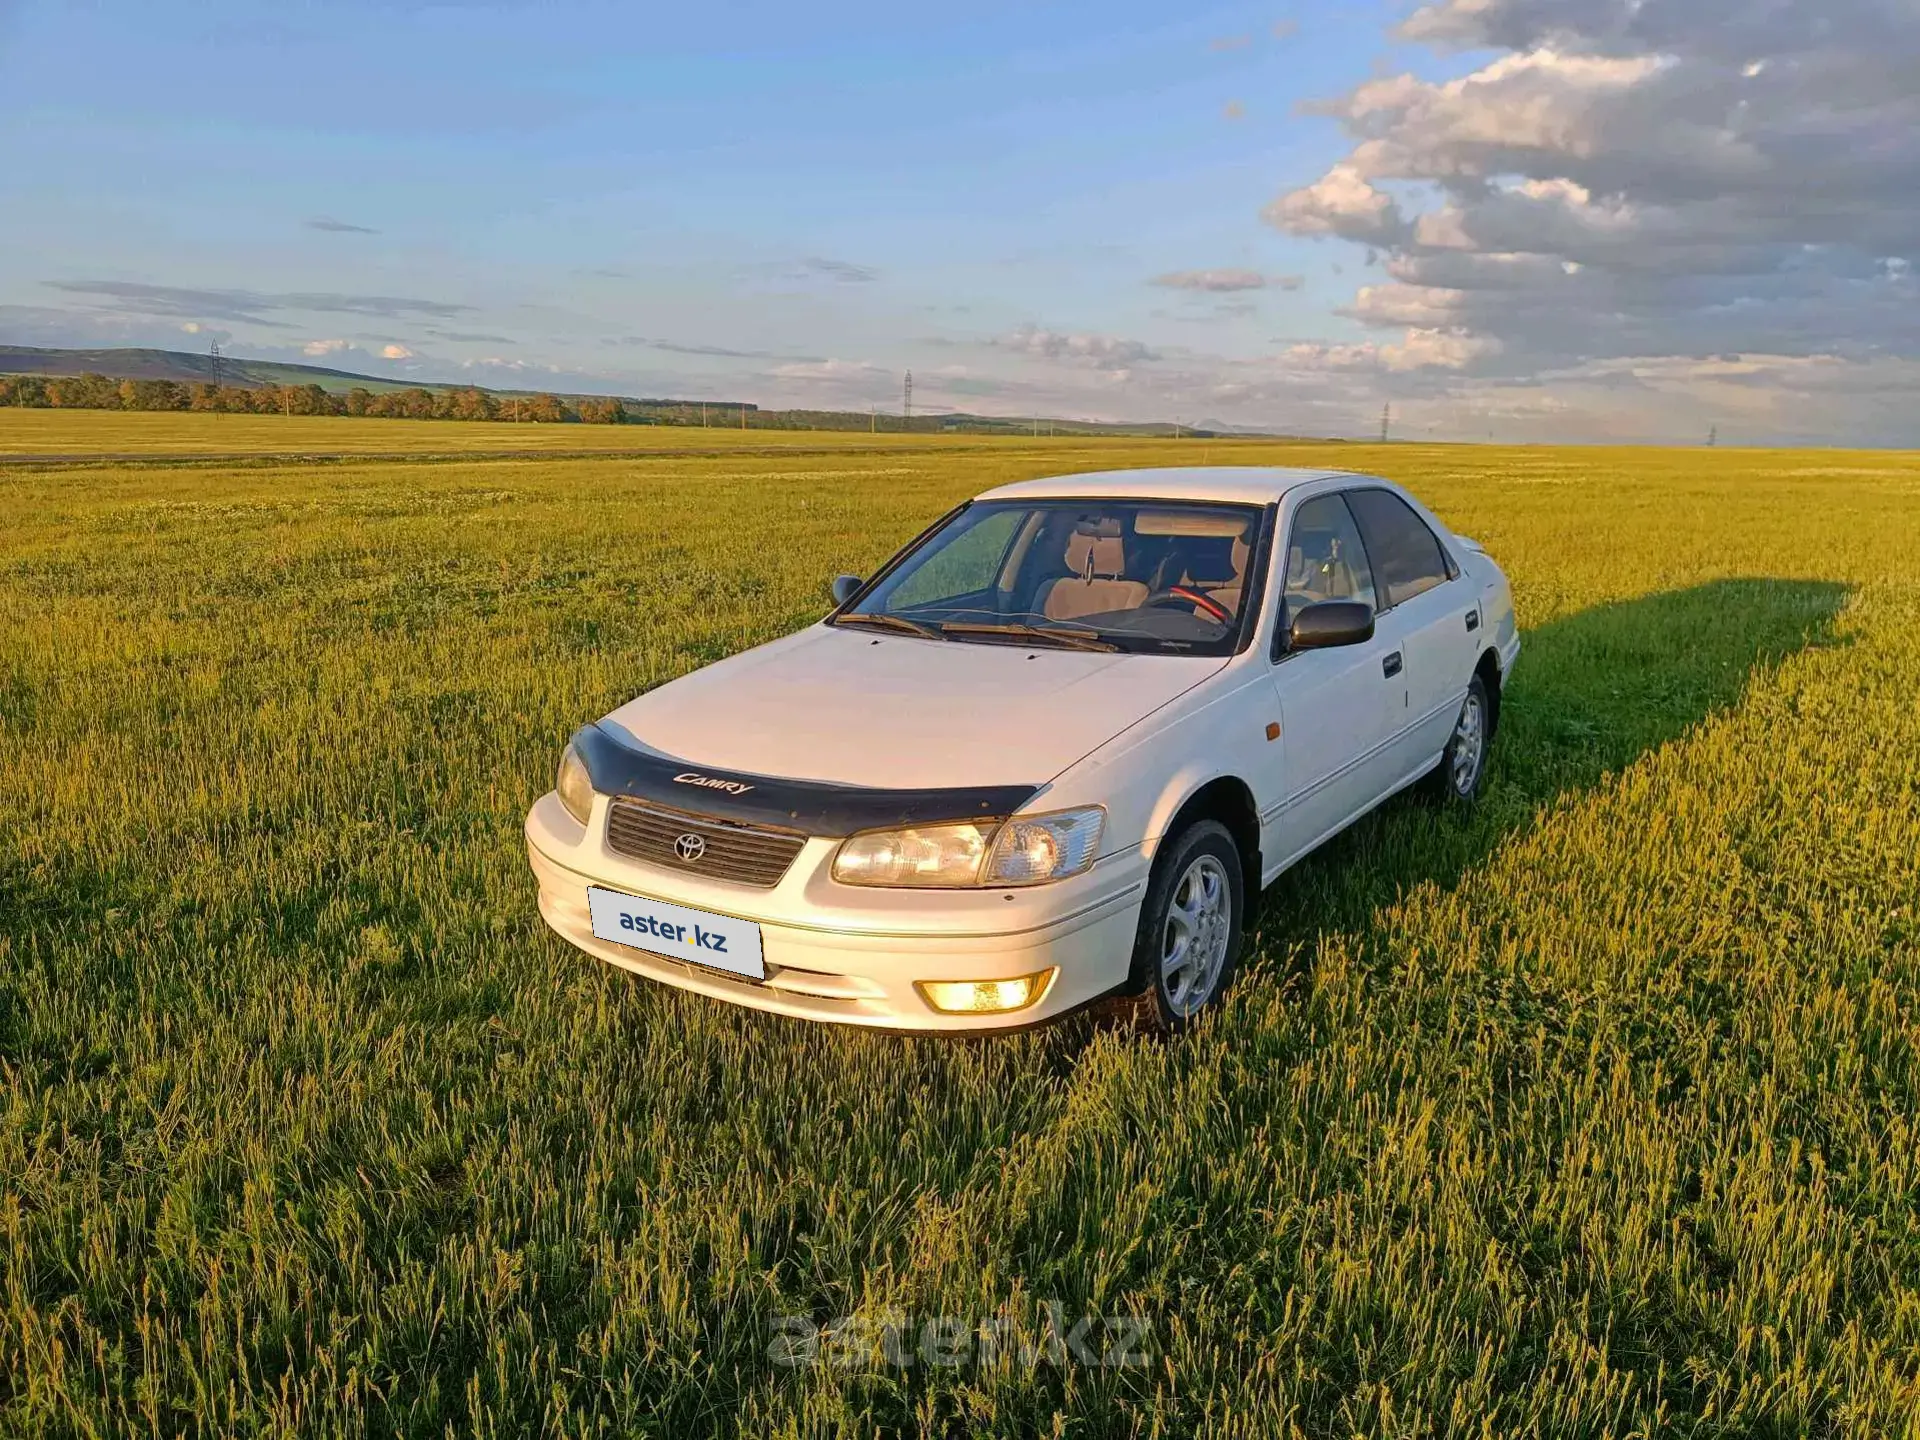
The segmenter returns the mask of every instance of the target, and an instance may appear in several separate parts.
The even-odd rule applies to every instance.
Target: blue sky
[[[1411,276],[1445,254],[1388,227],[1371,234],[1318,183],[1358,156],[1370,206],[1420,204],[1425,172],[1356,149],[1387,106],[1367,88],[1395,78],[1432,91],[1504,58],[1472,34],[1435,46],[1395,34],[1411,4],[974,3],[961,7],[725,3],[707,7],[565,3],[64,4],[0,0],[0,342],[165,345],[322,362],[388,374],[791,404],[896,406],[907,366],[925,407],[1233,422],[1360,434],[1392,399],[1427,433],[1536,426],[1649,387],[1644,362],[1671,363],[1684,347],[1655,343],[1648,355],[1567,350],[1499,368],[1536,340],[1502,331],[1499,313],[1427,313],[1456,287]],[[1588,286],[1604,267],[1561,259],[1554,268]],[[1540,382],[1550,366],[1575,368],[1565,385]],[[1443,0],[1433,12],[1489,8]]]
[[[0,304],[84,309],[44,283],[105,279],[173,287],[418,296],[474,308],[453,324],[282,314],[288,335],[208,314],[199,323],[260,354],[343,338],[368,355],[399,343],[428,367],[498,358],[678,392],[727,396],[767,388],[767,364],[605,343],[623,337],[876,366],[893,373],[818,388],[894,402],[901,368],[918,366],[922,396],[936,404],[955,348],[1028,326],[1069,334],[1123,334],[1150,344],[1264,347],[1275,336],[1342,334],[1352,327],[1327,313],[1352,288],[1331,271],[1344,257],[1261,223],[1261,206],[1338,154],[1336,127],[1295,117],[1295,103],[1360,79],[1381,47],[1388,12],[1362,3],[1314,18],[1266,5],[976,3],[946,11],[875,4],[681,6],[332,4],[276,7],[205,0],[196,4],[17,5],[0,33],[8,165],[0,177]],[[1217,304],[1146,283],[1166,271],[1230,268],[1306,277],[1299,291],[1260,291],[1255,315],[1213,319]],[[112,304],[105,335],[187,344]],[[94,338],[78,318],[39,338],[74,344]],[[806,399],[808,386],[786,381],[767,399]],[[362,226],[378,234],[306,228],[313,219]],[[441,340],[428,328],[510,341]]]

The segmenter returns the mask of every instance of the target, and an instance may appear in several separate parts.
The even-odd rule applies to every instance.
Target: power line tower
[[[1380,429],[1380,442],[1384,444],[1389,441],[1391,418],[1391,410],[1390,401],[1383,406]]]
[[[209,357],[210,355],[212,384],[216,390],[220,388],[222,381],[222,356],[217,339],[210,342]]]
[[[1717,424],[1710,427],[1706,442],[1707,448],[1715,448],[1717,445]]]
[[[909,368],[905,373],[903,397],[903,414],[909,429],[913,411],[913,382],[912,373]]]

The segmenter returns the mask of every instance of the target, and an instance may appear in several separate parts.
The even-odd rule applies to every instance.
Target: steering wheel
[[[1221,623],[1230,623],[1233,617],[1232,612],[1208,595],[1185,585],[1177,585],[1152,592],[1142,603],[1143,608],[1170,605],[1198,607],[1207,617]]]

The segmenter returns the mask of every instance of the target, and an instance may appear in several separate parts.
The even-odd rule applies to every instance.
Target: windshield
[[[1144,500],[1062,499],[972,504],[891,564],[871,590],[832,622],[964,643],[1044,644],[1075,648],[1224,655],[1236,649],[1245,605],[1258,602],[1247,584],[1264,512],[1255,506]]]

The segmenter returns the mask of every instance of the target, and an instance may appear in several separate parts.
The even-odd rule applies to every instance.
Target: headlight
[[[590,817],[595,793],[587,768],[570,743],[563,751],[555,784],[555,790],[564,808],[583,826],[587,824]]]
[[[1095,806],[1043,815],[1017,817],[1003,824],[958,823],[866,832],[844,840],[833,864],[833,877],[842,883],[884,887],[958,888],[1032,885],[1062,879],[1088,869],[1096,858],[1105,820],[1105,809]]]
[[[847,884],[895,887],[969,887],[978,883],[983,860],[996,830],[992,824],[963,823],[867,832],[850,837],[842,844],[833,864],[833,878]]]

